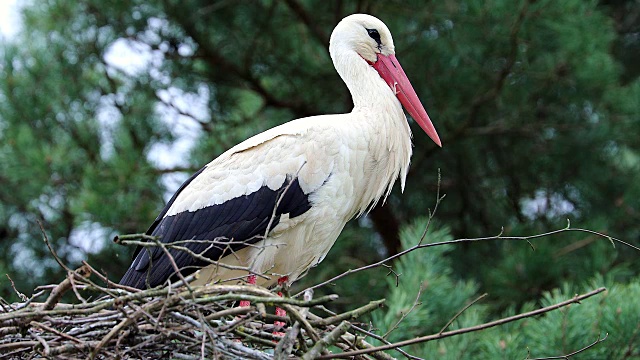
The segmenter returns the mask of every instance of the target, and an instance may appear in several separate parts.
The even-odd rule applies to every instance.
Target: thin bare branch
[[[594,342],[580,349],[565,355],[556,356],[550,357],[545,357],[537,358],[533,359],[528,356],[525,360],[542,360],[563,359],[567,360],[572,357],[589,349],[606,340],[608,336],[607,332],[603,338],[602,339],[599,335],[598,337]]]
[[[579,303],[583,300],[603,292],[607,289],[602,287],[581,295],[578,295],[571,299],[549,306],[532,311],[470,327],[450,331],[416,338],[386,345],[379,346],[369,349],[346,352],[337,354],[325,355],[318,357],[320,359],[346,358],[371,352],[397,348],[409,345],[431,341],[466,333],[473,332],[505,324],[511,322],[538,315],[555,310],[562,307],[575,303]]]
[[[402,313],[400,319],[381,337],[386,339],[393,331],[397,329],[402,322],[420,303],[420,298],[425,287],[421,286],[419,287],[416,297],[411,307],[408,311]]]
[[[442,334],[461,314],[474,304],[488,295],[487,293],[484,293],[469,303],[465,306],[448,321],[438,333],[438,334]]]
[[[516,241],[523,241],[530,243],[531,240],[567,233],[585,233],[594,235],[607,240],[613,244],[618,243],[627,246],[635,250],[640,251],[640,247],[629,243],[617,238],[596,231],[579,228],[571,228],[569,223],[569,226],[557,230],[526,236],[503,236],[502,233],[494,236],[473,238],[465,238],[439,242],[424,244],[418,244],[399,253],[374,263],[355,269],[351,269],[325,281],[308,288],[313,290],[334,282],[351,274],[379,267],[386,263],[404,255],[419,249],[437,246],[458,244],[463,243],[497,240]]]

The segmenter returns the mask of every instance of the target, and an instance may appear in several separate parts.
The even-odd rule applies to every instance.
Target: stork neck
[[[375,69],[371,66],[353,50],[348,50],[344,51],[336,50],[331,54],[337,71],[347,86],[351,94],[354,105],[353,112],[365,109],[378,109],[388,111],[392,110],[403,114],[402,107],[391,89],[379,75]]]

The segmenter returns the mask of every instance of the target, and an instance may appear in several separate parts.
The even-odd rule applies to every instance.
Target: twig
[[[48,356],[50,352],[50,348],[47,342],[40,336],[36,334],[34,334],[34,338],[42,345],[43,349],[42,353],[44,354],[42,355]]]
[[[295,321],[293,325],[289,328],[282,339],[278,343],[274,351],[274,360],[285,360],[291,353],[295,344],[295,339],[297,338],[300,331],[300,321]],[[313,295],[313,291],[308,291],[304,293],[303,299],[306,301],[310,301]],[[303,308],[300,312],[301,317],[306,320],[308,313],[308,308]],[[317,335],[314,330],[314,334],[317,338]]]
[[[91,272],[85,266],[81,266],[81,267],[72,272],[68,274],[67,278],[52,290],[49,297],[48,297],[43,306],[43,310],[49,310],[53,309],[60,299],[65,292],[69,290],[72,286],[71,277],[75,274],[85,277]]]
[[[392,267],[386,264],[382,264],[380,265],[388,269],[389,271],[386,276],[393,274],[395,278],[395,286],[398,287],[399,285],[399,279],[402,274],[398,274]]]
[[[347,333],[341,337],[355,346],[355,347],[359,349],[367,349],[375,347],[367,342],[361,337],[356,337],[354,334]],[[367,354],[378,360],[396,360],[393,357],[381,351],[371,353]],[[411,359],[421,359],[404,353],[404,355]],[[365,359],[364,355],[359,355],[354,358],[360,356]],[[336,345],[342,348],[338,342]],[[342,349],[347,351],[347,348]],[[350,349],[353,346],[349,346]]]
[[[346,358],[357,355],[366,354],[371,352],[397,348],[418,343],[422,343],[465,333],[473,332],[500,325],[545,313],[574,303],[580,303],[580,301],[605,291],[607,289],[602,287],[582,295],[576,296],[573,298],[547,307],[490,322],[474,326],[416,338],[399,342],[367,349],[348,352],[338,354],[324,355],[317,358],[321,359]]]
[[[186,240],[182,241],[177,241],[169,243],[165,243],[164,246],[168,249],[174,249],[185,253],[197,260],[199,260],[230,270],[241,270],[253,275],[266,279],[270,279],[269,277],[263,274],[252,271],[249,267],[229,265],[219,261],[213,260],[193,251],[185,246],[176,245],[176,244],[187,243],[195,243],[204,242],[214,244],[216,244],[215,240],[212,241],[208,240]],[[130,239],[130,237],[141,236],[137,238],[144,240],[151,236],[144,234],[129,234],[115,237],[114,240],[117,244],[139,246],[147,248],[155,248],[157,239],[153,239],[152,241],[139,241]],[[234,243],[232,242],[226,242],[223,244],[228,245]],[[246,246],[253,246],[253,244],[249,244]],[[122,237],[126,235],[126,239]]]
[[[420,245],[425,239],[431,224],[432,220],[435,216],[438,207],[441,202],[446,196],[446,194],[440,196],[441,180],[441,171],[438,167],[438,178],[436,190],[436,200],[433,211],[429,210],[428,213],[428,220],[422,235],[417,245]]]
[[[385,298],[380,300],[372,301],[368,304],[364,306],[357,308],[353,310],[320,320],[310,321],[310,324],[314,326],[326,326],[337,323],[341,321],[348,320],[353,320],[359,317],[376,309],[380,308],[385,301]]]
[[[102,347],[103,347],[118,333],[126,326],[135,321],[137,317],[139,317],[142,313],[142,311],[137,311],[137,312],[125,318],[117,325],[110,330],[94,348],[91,354],[91,359],[95,359]]]
[[[13,290],[18,296],[22,301],[28,301],[29,299],[26,295],[17,290],[17,289],[14,282],[10,276],[8,275],[10,274],[5,274],[11,284],[11,286]]]
[[[351,274],[367,270],[378,267],[392,260],[419,249],[437,246],[474,242],[496,240],[519,241],[526,241],[560,234],[570,232],[586,233],[596,235],[602,238],[609,240],[612,244],[619,243],[629,247],[640,252],[640,247],[634,245],[617,238],[595,231],[579,228],[571,228],[568,221],[568,226],[564,228],[543,233],[526,236],[503,236],[501,231],[498,235],[486,237],[470,238],[465,238],[445,241],[425,244],[419,244],[377,262],[355,269],[351,269],[330,279],[315,285],[308,288],[314,290],[318,288],[334,282]],[[300,294],[297,294],[293,297],[296,297]]]
[[[360,333],[378,340],[386,344],[390,344],[392,343],[385,339],[381,336],[366,330],[358,326],[351,324],[351,328]],[[314,320],[319,322],[321,324],[324,322],[328,322],[332,319],[341,317],[336,315],[336,313],[322,306],[317,307],[321,309],[329,314],[334,315],[330,318],[323,319]],[[414,360],[423,360],[420,358],[412,355],[399,348],[394,350],[396,350],[409,359]],[[371,355],[375,357],[375,352]],[[344,335],[347,336],[348,334]]]
[[[349,329],[350,325],[347,321],[343,321],[329,333],[327,334],[321,339],[306,353],[302,357],[303,360],[308,360],[313,359],[322,358],[320,355],[323,350],[337,342],[342,335]]]
[[[287,304],[282,304],[282,307],[286,310],[288,314],[302,325],[314,343],[320,340],[320,338],[314,329],[309,323],[306,319],[306,316],[302,316],[295,308]],[[311,303],[311,300],[307,301]]]
[[[398,328],[400,324],[415,308],[418,304],[420,304],[419,300],[421,296],[424,289],[424,287],[420,286],[417,293],[416,298],[413,303],[411,307],[408,311],[402,313],[401,317],[400,318],[382,337],[386,339],[394,330]]]
[[[365,330],[358,326],[352,324],[352,328],[358,332],[382,342],[383,343],[387,344],[391,344],[392,343],[385,339],[381,336],[366,330]],[[395,349],[393,349],[401,353],[402,355],[411,360],[423,360],[422,358],[415,356],[414,356],[399,348]]]
[[[488,295],[487,293],[484,293],[469,303],[465,306],[448,321],[438,333],[438,334],[442,334],[461,314],[474,304]]]
[[[30,324],[31,326],[38,327],[62,337],[63,337],[77,343],[82,343],[82,341],[77,338],[46,325],[35,321],[32,321]]]
[[[72,272],[72,271],[69,267],[64,264],[55,251],[51,245],[48,237],[44,228],[42,221],[38,218],[37,222],[41,231],[43,237],[43,241],[44,241],[49,251],[57,263],[58,263],[60,267],[64,269],[68,272]]]
[[[570,358],[575,355],[585,351],[590,348],[606,340],[608,336],[607,332],[603,338],[602,339],[599,335],[598,337],[594,342],[580,349],[565,355],[555,356],[551,357],[547,357],[537,358],[533,359],[528,356],[527,356],[526,360],[542,360],[563,359],[567,360]]]

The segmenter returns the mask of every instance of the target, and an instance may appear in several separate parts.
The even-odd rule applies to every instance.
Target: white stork
[[[346,17],[335,28],[330,39],[329,52],[337,71],[351,92],[354,107],[351,113],[315,116],[291,121],[254,136],[233,147],[205,166],[186,181],[173,196],[149,229],[148,234],[159,237],[163,243],[188,240],[197,240],[180,244],[194,252],[224,264],[247,268],[252,273],[264,276],[249,275],[249,282],[269,286],[279,282],[287,286],[305,274],[308,269],[322,261],[348,220],[365,213],[389,194],[398,177],[403,190],[412,152],[411,132],[401,104],[435,143],[441,147],[441,142],[427,114],[395,56],[393,38],[384,22],[370,15],[355,14]],[[174,267],[163,250],[141,251],[137,248],[132,265],[119,283],[138,288],[154,287],[176,277]],[[215,281],[247,277],[248,272],[217,266],[179,250],[171,249],[171,254],[184,276],[200,269],[200,275],[194,285],[207,284]],[[202,240],[215,241],[215,246]]]

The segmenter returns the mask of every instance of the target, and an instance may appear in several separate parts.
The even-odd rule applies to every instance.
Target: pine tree
[[[633,35],[633,17],[640,9],[637,2],[524,0],[408,2],[331,2],[311,0],[237,2],[153,1],[106,2],[54,0],[29,4],[23,10],[24,30],[0,46],[0,271],[9,274],[20,291],[28,293],[38,284],[58,281],[63,275],[43,244],[40,223],[56,252],[72,267],[85,258],[116,280],[129,264],[132,250],[111,244],[112,235],[145,231],[181,179],[239,141],[275,125],[302,116],[350,111],[350,97],[331,65],[327,50],[329,32],[345,14],[364,11],[382,18],[395,36],[396,51],[443,139],[444,149],[431,148],[425,136],[416,130],[413,164],[404,196],[397,189],[367,217],[351,222],[326,260],[300,283],[300,287],[383,258],[402,248],[398,229],[427,213],[438,187],[447,195],[435,215],[441,230],[432,232],[432,237],[467,237],[506,234],[534,234],[565,226],[566,218],[581,227],[602,231],[637,244],[640,208],[639,153],[640,80],[629,57],[640,43]],[[389,290],[388,269],[381,268],[342,279],[329,291],[341,293],[341,307],[382,297],[392,298],[388,313],[375,315],[388,330],[415,301],[424,273],[429,276],[421,298],[426,307],[412,310],[419,316],[407,328],[394,330],[389,337],[417,336],[423,325],[433,331],[481,291],[492,297],[466,311],[453,326],[480,321],[567,295],[598,274],[610,289],[606,304],[592,309],[591,316],[601,310],[604,333],[610,330],[610,338],[595,350],[631,343],[638,337],[616,338],[614,334],[636,334],[632,322],[615,329],[616,312],[630,311],[613,293],[635,296],[640,263],[635,252],[580,234],[537,240],[533,252],[527,244],[495,241],[429,249],[427,259],[410,257],[423,268],[404,262],[388,264],[416,282]],[[507,357],[526,357],[526,348],[563,353],[587,344],[603,333],[574,326],[562,346],[535,339],[521,323],[486,332],[486,341],[474,342],[474,335],[427,345],[418,352],[445,354],[471,354],[471,350]],[[120,52],[136,54],[137,66],[123,67],[117,60]],[[0,283],[0,296],[9,301],[16,298],[8,280]],[[608,352],[612,357],[638,356],[632,345],[629,355]],[[536,321],[538,331],[552,331]],[[438,185],[438,167],[443,177]]]

